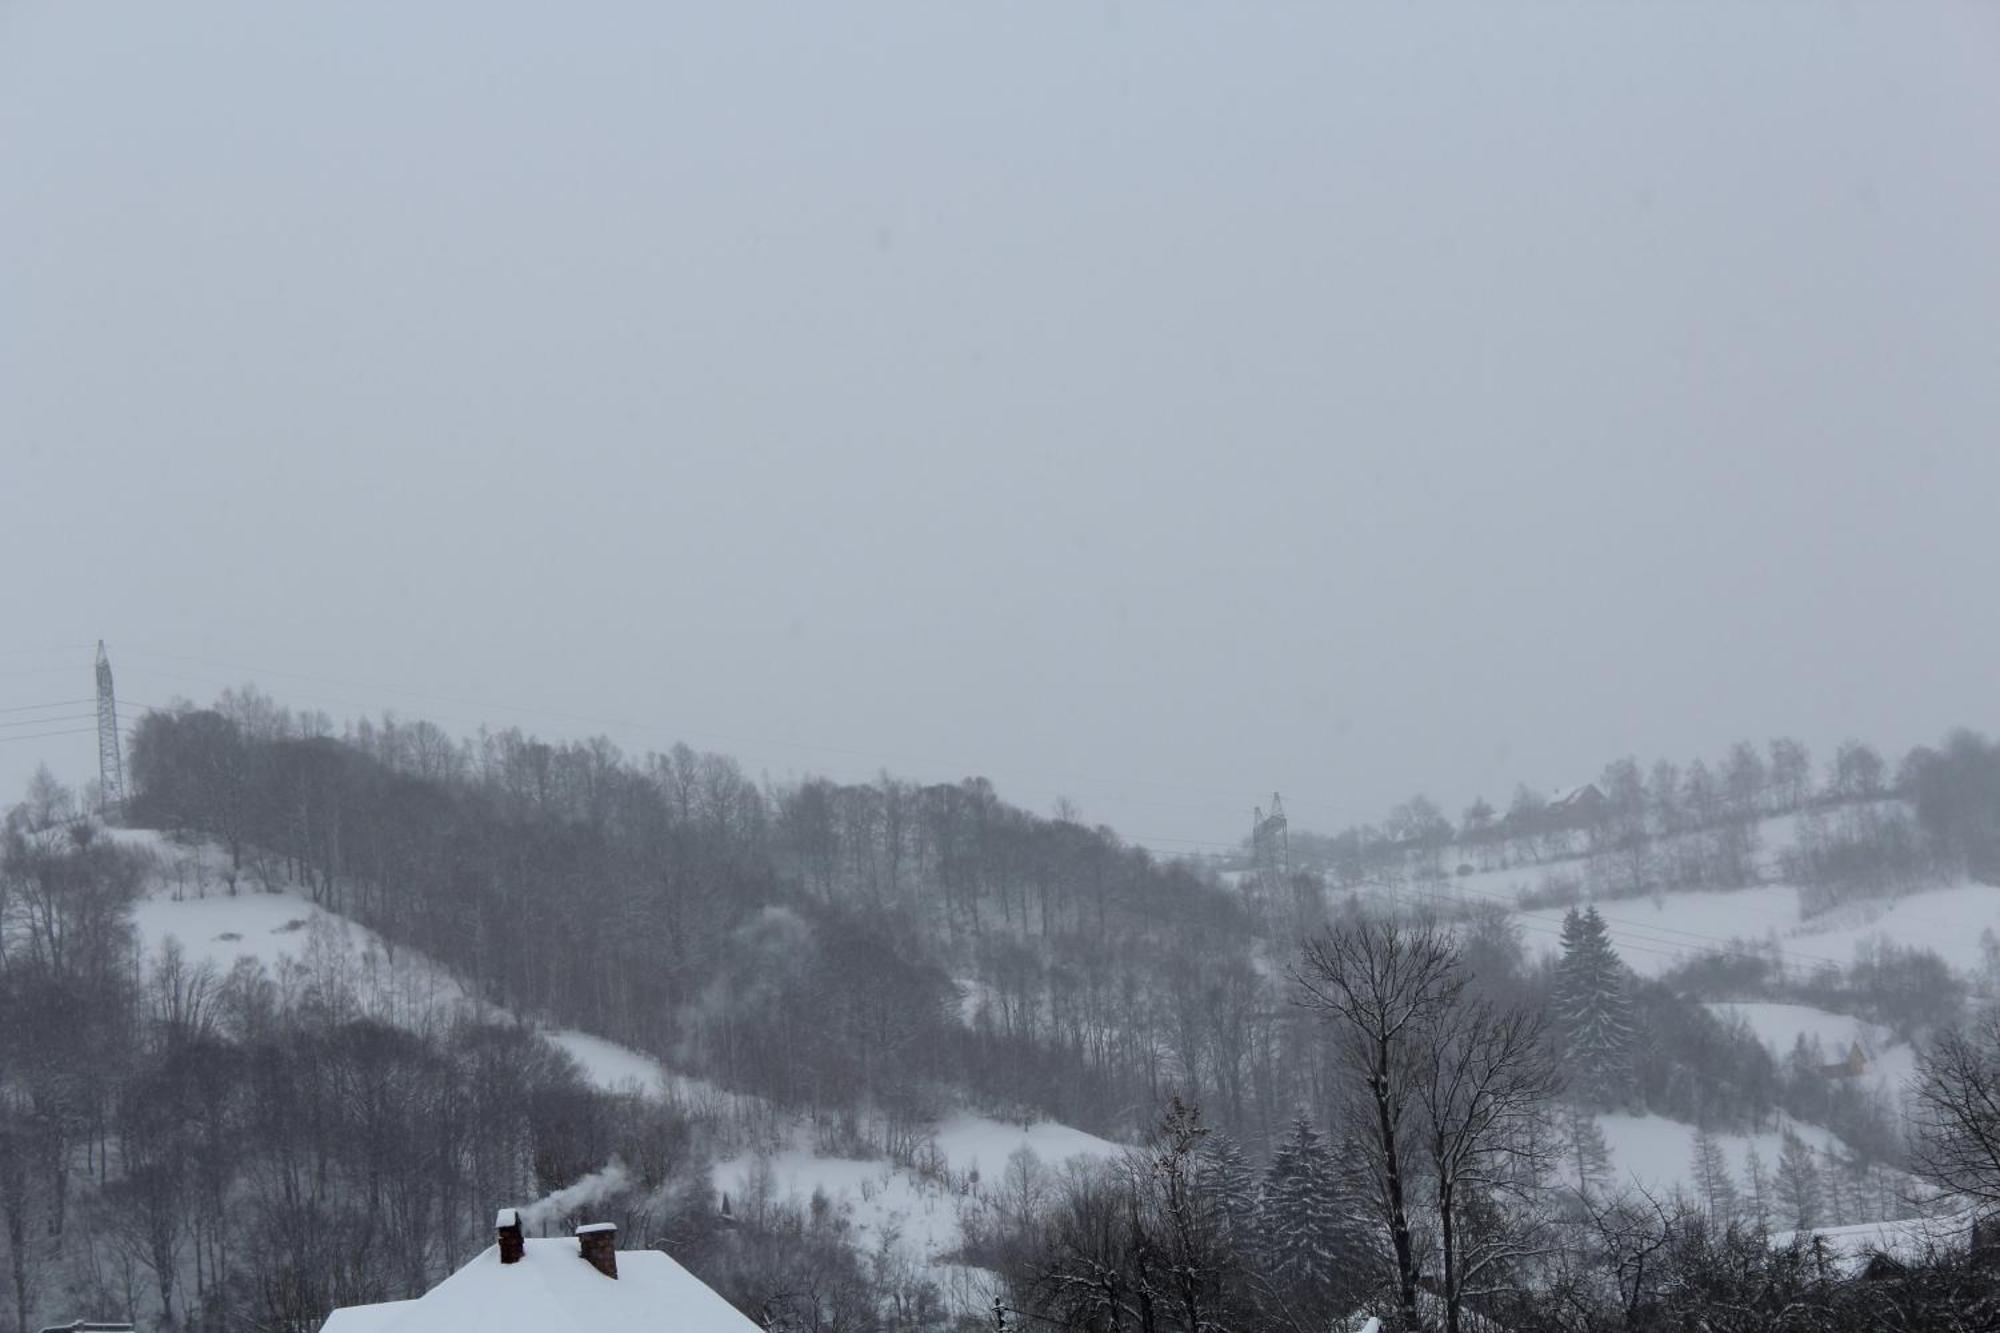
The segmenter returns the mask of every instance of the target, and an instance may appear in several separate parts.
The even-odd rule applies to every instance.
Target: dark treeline
[[[62,790],[40,781],[29,802],[9,813],[0,850],[0,1328],[15,1333],[82,1316],[209,1333],[312,1333],[335,1306],[418,1296],[487,1244],[496,1205],[578,1196],[536,1212],[538,1232],[598,1218],[616,1220],[637,1245],[661,1244],[767,1327],[878,1329],[885,1294],[901,1297],[916,1323],[939,1323],[935,1288],[890,1267],[870,1272],[839,1228],[781,1200],[751,1199],[722,1219],[710,1186],[711,1162],[746,1143],[742,1125],[680,1100],[595,1090],[568,1057],[526,1025],[464,1004],[403,1005],[392,1020],[346,942],[319,934],[274,973],[246,958],[226,973],[191,959],[175,940],[142,959],[126,911],[157,864],[69,811]],[[594,1179],[603,1186],[579,1197],[576,1182]]]
[[[8,822],[0,870],[0,1158],[0,1220],[7,1236],[9,1328],[32,1328],[35,1313],[74,1310],[215,1324],[226,1310],[253,1327],[295,1327],[338,1303],[403,1293],[460,1254],[469,1222],[495,1197],[530,1197],[599,1163],[608,1147],[605,1118],[567,1060],[523,1029],[464,1022],[414,1032],[361,1017],[350,983],[337,968],[303,965],[275,978],[248,964],[225,977],[171,949],[141,965],[125,913],[146,871],[144,858],[97,835],[89,822],[38,824],[18,811]]]
[[[1634,896],[1667,887],[1741,888],[1773,875],[1815,891],[1809,907],[1828,907],[1847,897],[1905,890],[1955,873],[2000,883],[2000,830],[1992,813],[2000,783],[2000,747],[1969,731],[1957,731],[1939,747],[1916,747],[1893,770],[1875,749],[1857,740],[1843,743],[1823,768],[1817,768],[1806,745],[1783,737],[1763,747],[1740,741],[1714,762],[1658,760],[1649,766],[1630,756],[1610,763],[1593,782],[1551,796],[1522,783],[1503,809],[1480,797],[1453,823],[1430,797],[1415,795],[1378,823],[1356,824],[1334,835],[1294,831],[1289,841],[1294,863],[1323,872],[1335,886],[1438,883],[1471,872],[1520,871],[1529,905],[1566,905],[1583,899]],[[1779,861],[1767,861],[1757,825],[1779,814],[1798,816],[1797,838]]]
[[[605,741],[553,746],[508,731],[457,744],[429,724],[359,724],[342,740],[319,734],[255,695],[227,696],[218,709],[149,714],[132,739],[133,820],[213,837],[231,850],[230,886],[287,883],[449,967],[492,1003],[604,1034],[784,1106],[840,1117],[861,1106],[883,1118],[890,1146],[967,1091],[996,1111],[1036,1111],[1107,1133],[1132,1135],[1170,1090],[1198,1100],[1255,1154],[1268,1154],[1297,1108],[1325,1105],[1326,1059],[1309,1028],[1272,983],[1274,968],[1332,913],[1360,911],[1333,882],[1300,870],[1287,896],[1229,892],[1187,865],[1161,863],[1102,830],[1009,807],[981,780],[919,787],[893,780],[758,787],[729,758],[685,749],[629,761]],[[1733,1128],[1757,1124],[1792,1100],[1761,1049],[1665,988],[1638,987],[1651,1067],[1631,1104]],[[1492,903],[1464,925],[1498,983],[1545,996],[1549,984]],[[1832,810],[1877,810],[1886,786],[1849,746],[1838,763]],[[1790,777],[1732,784],[1759,812],[1814,785]]]
[[[342,740],[318,734],[255,695],[226,696],[219,709],[150,714],[134,734],[132,819],[214,837],[231,850],[231,884],[288,883],[448,966],[494,1004],[599,1032],[779,1104],[826,1116],[877,1115],[887,1149],[966,1093],[997,1111],[1036,1111],[1108,1133],[1132,1135],[1170,1090],[1196,1101],[1261,1159],[1300,1107],[1325,1107],[1328,1070],[1322,1046],[1273,981],[1277,968],[1329,917],[1364,910],[1332,877],[1295,870],[1290,894],[1231,893],[1187,865],[1161,863],[1108,832],[1006,806],[985,782],[754,785],[729,759],[683,748],[631,762],[603,740],[554,747],[508,731],[457,744],[429,725],[359,724]],[[1806,1051],[1789,1067],[1688,999],[1690,982],[1716,972],[1709,993],[1820,999],[1916,1035],[1955,1012],[1964,986],[1929,955],[1889,952],[1809,977],[1740,950],[1682,972],[1674,985],[1633,984],[1644,1057],[1624,1105],[1735,1130],[1766,1126],[1780,1109],[1839,1124],[1886,1157],[1886,1112],[1825,1091]],[[1866,746],[1844,746],[1822,784],[1798,745],[1738,746],[1720,767],[1713,810],[1688,797],[1684,824],[1648,803],[1637,763],[1612,765],[1601,800],[1576,803],[1566,833],[1580,854],[1625,867],[1643,850],[1650,876],[1681,839],[1775,810],[1796,810],[1806,852],[1856,837],[1906,839],[1928,867],[1973,864],[1991,831],[1972,816],[1993,749],[1966,735],[1906,760],[1894,785]],[[1552,975],[1529,960],[1499,903],[1478,902],[1459,926],[1495,986],[1546,1003]],[[1516,811],[1482,839],[1506,854],[1550,855],[1546,812],[1533,818]],[[1655,767],[1660,791],[1704,790],[1701,767]],[[1885,802],[1907,790],[1915,815]]]
[[[254,696],[225,701],[225,710],[149,714],[131,741],[132,821],[212,837],[230,850],[229,890],[283,882],[446,965],[492,1003],[602,1033],[786,1106],[836,1114],[862,1104],[912,1124],[936,1108],[941,1091],[968,1088],[997,1107],[1032,1107],[1097,1129],[1130,1130],[1134,1107],[1153,1104],[1172,1080],[1214,1080],[1237,1113],[1250,1114],[1250,1063],[1261,1055],[1267,1079],[1257,1088],[1272,1118],[1299,1093],[1272,1049],[1258,1050],[1244,1032],[1268,1003],[1250,962],[1255,927],[1240,900],[1194,873],[1072,822],[1035,817],[1001,802],[985,781],[918,787],[896,781],[759,789],[727,758],[684,748],[630,763],[604,741],[554,747],[508,731],[459,747],[429,726],[362,725],[346,740],[310,734]]]

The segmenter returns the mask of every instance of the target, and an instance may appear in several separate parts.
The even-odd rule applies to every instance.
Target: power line
[[[12,743],[49,738],[89,734],[96,731],[95,726],[86,728],[0,737],[0,744]]]
[[[50,654],[89,651],[94,645],[88,642],[80,644],[52,645],[41,647],[20,647],[0,649],[0,657],[13,656],[30,656],[38,654]]]
[[[1606,924],[1623,926],[1627,932],[1637,932],[1637,938],[1624,941],[1617,947],[1685,962],[1704,956],[1720,955],[1776,965],[1780,970],[1793,969],[1802,979],[1811,975],[1806,963],[1837,967],[1845,965],[1835,960],[1780,947],[1774,951],[1716,935],[1604,916]],[[1522,907],[1518,901],[1496,892],[1454,885],[1451,892],[1487,898],[1508,907],[1523,928],[1561,935],[1561,922],[1536,910]],[[1655,933],[1669,932],[1688,937],[1691,943],[1657,938]]]
[[[1805,964],[1838,967],[1846,965],[1833,959],[1779,947],[1774,950],[1711,934],[1605,916],[1606,924],[1623,926],[1627,932],[1637,932],[1637,938],[1618,943],[1618,948],[1684,962],[1717,955],[1765,963],[1809,980],[1811,971]],[[1446,892],[1462,897],[1469,895],[1490,899],[1509,908],[1510,914],[1524,929],[1560,936],[1562,923],[1501,893],[1453,884]],[[1692,943],[1656,938],[1656,932],[1687,936]],[[1374,880],[1368,886],[1395,892],[1401,887]]]
[[[1628,930],[1642,932],[1640,939],[1648,939],[1647,932],[1680,935],[1693,940],[1723,947],[1723,951],[1733,951],[1750,956],[1765,957],[1762,952],[1752,953],[1752,947],[1739,944],[1736,937],[1729,938],[1667,926],[1638,922],[1623,918],[1607,916],[1599,912],[1607,924],[1622,925]],[[1778,951],[1803,961],[1839,967],[1843,965],[1833,960],[1789,950]],[[1522,917],[1557,925],[1558,930],[1561,924],[1515,903],[1514,912]],[[1503,902],[1510,901],[1502,894],[1465,887],[1459,891]],[[1651,943],[1673,947],[1677,941],[1650,939]]]
[[[94,702],[93,696],[84,698],[56,701],[40,704],[29,704],[0,708],[0,713],[28,712],[59,707],[70,707]]]
[[[12,728],[38,726],[94,718],[95,713],[76,713],[57,716],[45,716],[9,721],[0,721],[0,728]]]

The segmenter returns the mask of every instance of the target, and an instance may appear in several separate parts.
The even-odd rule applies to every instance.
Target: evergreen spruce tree
[[[1617,1106],[1629,1103],[1633,1092],[1632,1050],[1636,1039],[1632,1010],[1625,988],[1625,969],[1610,941],[1605,923],[1594,906],[1580,911],[1571,908],[1563,924],[1561,958],[1557,967],[1553,999],[1554,1019],[1563,1040],[1564,1061],[1571,1073],[1571,1094],[1588,1105]]]
[[[1198,1184],[1213,1206],[1232,1245],[1240,1251],[1248,1251],[1255,1241],[1258,1207],[1258,1186],[1247,1158],[1235,1138],[1220,1132],[1212,1132],[1203,1142],[1196,1166]]]
[[[1287,1137],[1277,1145],[1265,1177],[1259,1211],[1266,1262],[1273,1277],[1283,1282],[1320,1286],[1332,1281],[1338,1257],[1338,1239],[1341,1232],[1334,1164],[1318,1132],[1303,1111],[1296,1116]]]
[[[1339,1250],[1344,1263],[1362,1264],[1371,1251],[1372,1239],[1382,1231],[1384,1209],[1377,1197],[1377,1177],[1362,1145],[1351,1134],[1343,1137],[1334,1155],[1333,1178],[1334,1200],[1334,1221],[1341,1239]]]

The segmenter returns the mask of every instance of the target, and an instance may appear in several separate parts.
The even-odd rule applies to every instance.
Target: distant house
[[[496,1242],[420,1298],[335,1309],[320,1333],[639,1333],[650,1328],[666,1333],[761,1333],[757,1325],[665,1254],[651,1250],[618,1252],[616,1227],[606,1223],[577,1228],[574,1238],[526,1238],[517,1209],[504,1209],[496,1218]]]
[[[1867,1060],[1865,1052],[1858,1041],[1850,1042],[1850,1050],[1844,1058],[1835,1062],[1819,1066],[1819,1071],[1822,1076],[1830,1078],[1849,1078],[1862,1076],[1867,1071]]]
[[[1586,783],[1559,792],[1551,797],[1544,808],[1545,816],[1551,824],[1562,827],[1582,827],[1595,823],[1601,816],[1607,799],[1595,783]]]

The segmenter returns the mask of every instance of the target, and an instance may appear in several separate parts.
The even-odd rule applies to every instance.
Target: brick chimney
[[[579,1241],[581,1256],[607,1277],[616,1279],[618,1275],[616,1257],[617,1227],[610,1223],[594,1223],[578,1227],[575,1233]]]
[[[502,1208],[496,1216],[496,1237],[501,1264],[511,1264],[519,1262],[524,1257],[524,1236],[518,1210],[511,1208]]]

